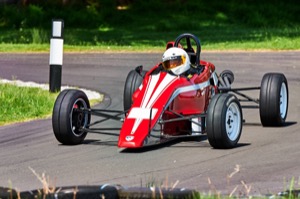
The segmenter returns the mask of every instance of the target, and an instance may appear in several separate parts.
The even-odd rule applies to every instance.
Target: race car
[[[260,87],[231,88],[234,81],[234,74],[229,69],[217,74],[214,64],[200,59],[201,47],[200,40],[194,35],[187,32],[177,37],[175,41],[168,42],[161,62],[154,66],[148,71],[143,70],[142,66],[137,67],[129,72],[125,82],[123,98],[124,110],[92,109],[84,91],[71,89],[62,91],[57,98],[53,109],[52,122],[54,135],[59,142],[66,145],[74,145],[82,143],[88,133],[101,133],[106,134],[108,130],[113,130],[117,128],[101,128],[102,124],[109,120],[115,120],[121,122],[121,127],[118,133],[118,148],[139,148],[150,145],[166,142],[177,138],[205,136],[213,148],[226,149],[236,147],[241,136],[243,124],[243,117],[242,108],[258,108],[262,126],[282,126],[285,122],[288,110],[288,85],[286,77],[281,73],[268,73],[263,76]],[[241,92],[249,90],[261,90],[258,100]],[[91,116],[100,118],[91,123]],[[244,101],[248,105],[243,105]]]

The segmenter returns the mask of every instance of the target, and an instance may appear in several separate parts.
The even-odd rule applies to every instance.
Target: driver
[[[181,75],[185,73],[190,69],[191,65],[189,57],[185,50],[182,49],[177,47],[171,47],[165,51],[162,57],[162,65],[164,69],[171,72],[172,74],[177,75]]]

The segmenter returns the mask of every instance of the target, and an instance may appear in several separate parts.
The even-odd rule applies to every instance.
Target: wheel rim
[[[286,117],[287,107],[288,96],[287,95],[287,88],[285,83],[283,82],[281,86],[280,95],[280,114],[282,119],[284,119]]]
[[[227,110],[226,115],[226,130],[228,138],[232,141],[234,141],[239,137],[241,126],[241,115],[240,110],[237,104],[235,103],[231,103]]]
[[[82,110],[85,109],[87,109],[87,105],[85,101],[84,100],[80,98],[75,101],[72,107],[72,109],[70,115],[70,122],[73,134],[78,137],[79,137],[85,132],[81,131],[82,128],[86,128],[88,124],[88,114],[83,112]]]

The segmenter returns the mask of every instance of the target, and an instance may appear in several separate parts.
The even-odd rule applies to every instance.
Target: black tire
[[[282,126],[285,122],[287,116],[289,95],[288,94],[288,85],[286,77],[280,73],[266,73],[263,77],[261,84],[259,109],[261,122],[263,126]]]
[[[228,79],[230,84],[232,84],[234,81],[234,75],[232,71],[228,70],[224,70],[220,75],[220,77],[224,80],[226,76]]]
[[[146,73],[146,71],[142,71],[142,74],[140,74],[136,71],[135,70],[131,70],[127,76],[124,87],[123,100],[124,111],[125,111],[129,110],[132,104],[132,96],[133,94],[136,90],[141,84],[143,80],[143,78]]]
[[[216,94],[212,99],[209,105],[207,112],[206,126],[207,132],[208,140],[210,144],[213,148],[222,149],[227,149],[232,148],[236,146],[240,138],[242,131],[242,122],[243,118],[242,111],[240,104],[238,100],[234,95],[230,94]]]
[[[75,110],[82,109],[89,109],[90,105],[87,97],[85,93],[79,90],[69,89],[70,90],[65,90],[60,93],[55,102],[53,110],[52,119],[52,125],[54,134],[57,140],[61,143],[65,145],[74,145],[82,143],[87,134],[88,133],[80,131],[80,128],[88,128],[90,121],[90,114]]]

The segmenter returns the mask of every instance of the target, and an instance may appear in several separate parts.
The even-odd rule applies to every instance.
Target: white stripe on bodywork
[[[131,134],[135,134],[134,133],[142,121],[142,120],[146,119],[150,120],[150,119],[154,118],[158,110],[159,109],[153,108],[132,108],[127,118],[131,119],[135,119],[135,122],[132,129]]]
[[[178,77],[168,74],[166,74],[166,75],[158,87],[154,92],[154,89],[158,82],[160,76],[160,72],[159,74],[150,76],[148,84],[146,88],[145,94],[140,107],[140,110],[146,110],[149,109],[150,111],[153,105],[159,97],[171,83],[173,81]],[[136,119],[133,126],[131,134],[134,134],[136,130],[142,121],[143,119],[147,119],[150,118],[150,112],[148,118],[144,118],[144,116],[140,116],[136,114],[132,114],[130,118],[135,119]],[[151,121],[154,117],[157,111],[157,109],[155,109],[156,111],[154,115],[151,119]],[[129,114],[130,115],[132,110],[131,110]]]
[[[145,108],[147,107],[143,104],[146,104],[150,98],[157,83],[159,79],[160,75],[159,73],[158,75],[150,76],[149,81],[146,88],[145,94],[142,101],[140,109],[141,108]],[[131,118],[136,120],[135,121],[131,132],[131,134],[134,134],[136,130],[142,121],[144,119],[140,117],[133,117],[133,115],[132,114]],[[130,112],[129,115],[131,112],[130,110]],[[135,114],[134,116],[136,116]],[[150,118],[150,115],[149,116]]]
[[[197,90],[203,89],[204,88],[210,85],[210,81],[209,80],[200,84],[196,84],[188,86],[182,87],[177,89],[170,98],[168,102],[165,107],[168,107],[171,102],[181,93]]]
[[[159,79],[160,75],[160,72],[158,75],[154,75],[150,76],[148,84],[146,88],[145,94],[141,104],[141,107],[145,108],[147,103],[151,97],[151,96],[156,85]]]
[[[128,116],[128,118],[133,119],[150,119],[150,115],[152,119],[153,118],[154,118],[158,110],[157,108],[132,108]]]
[[[218,77],[216,73],[217,72],[213,72],[211,76],[212,76],[214,82],[214,86],[217,86],[218,84],[218,80],[219,82]]]
[[[154,93],[145,107],[150,108],[150,107],[154,106],[153,105],[164,91],[170,86],[168,85],[171,85],[174,80],[177,80],[175,79],[179,77],[173,75],[167,74],[155,91]],[[145,105],[145,104],[142,105],[142,107],[144,107],[143,105]]]

